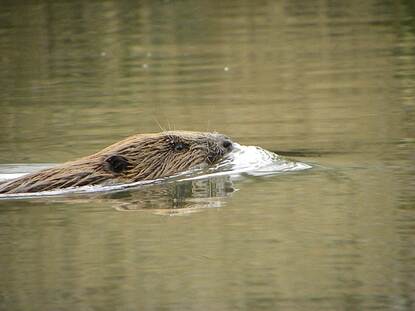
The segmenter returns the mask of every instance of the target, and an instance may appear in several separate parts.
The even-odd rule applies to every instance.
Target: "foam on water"
[[[254,146],[242,146],[236,144],[235,151],[230,154],[225,160],[219,163],[210,170],[216,171],[215,175],[228,174],[232,176],[236,176],[245,173],[254,176],[261,176],[285,172],[304,170],[312,167],[307,164],[287,159],[267,150]]]
[[[71,193],[85,193],[115,191],[143,185],[174,181],[178,182],[192,180],[203,179],[215,176],[229,176],[233,179],[238,179],[243,175],[260,176],[280,174],[281,173],[298,171],[310,169],[311,165],[287,159],[276,154],[256,146],[242,146],[235,143],[235,150],[231,153],[223,160],[215,165],[206,169],[200,167],[182,173],[172,177],[126,184],[85,186],[70,188],[62,190],[45,191],[34,193],[25,193],[0,195],[1,198],[35,197],[44,196],[59,195]],[[52,164],[7,164],[5,165],[0,165],[0,181],[13,179],[36,171],[55,166]]]

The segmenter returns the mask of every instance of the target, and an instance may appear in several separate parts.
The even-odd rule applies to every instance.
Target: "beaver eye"
[[[173,150],[179,152],[182,151],[186,148],[186,145],[180,142],[176,142],[178,143],[175,143],[173,147],[175,149]]]

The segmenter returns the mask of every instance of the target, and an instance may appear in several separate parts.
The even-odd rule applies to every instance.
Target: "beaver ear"
[[[113,173],[120,173],[126,170],[130,164],[126,158],[122,156],[118,155],[112,155],[107,157],[104,161],[104,168],[109,171]]]

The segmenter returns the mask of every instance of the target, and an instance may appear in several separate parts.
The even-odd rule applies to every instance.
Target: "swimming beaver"
[[[140,134],[129,137],[102,150],[92,155],[15,179],[0,184],[0,193],[5,194],[35,192],[59,189],[78,186],[93,185],[107,183],[129,183],[144,180],[150,180],[174,175],[200,164],[213,164],[231,151],[233,147],[232,141],[224,135],[213,133],[177,131],[169,131],[160,133],[148,134]]]

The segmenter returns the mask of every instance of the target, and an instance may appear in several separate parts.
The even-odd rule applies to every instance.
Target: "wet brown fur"
[[[125,139],[89,156],[31,174],[0,184],[0,194],[23,193],[45,191],[72,187],[110,183],[127,183],[145,180],[150,180],[174,175],[200,164],[206,163],[211,164],[216,162],[231,150],[222,143],[229,140],[224,136],[219,134],[196,132],[186,132],[172,131],[153,134],[139,134]]]

